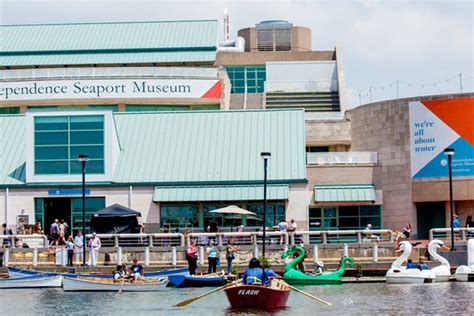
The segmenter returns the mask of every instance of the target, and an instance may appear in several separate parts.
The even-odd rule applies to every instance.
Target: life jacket
[[[245,284],[261,285],[266,283],[266,274],[262,268],[251,268],[246,271]]]
[[[119,271],[115,271],[114,274],[114,280],[123,279],[125,275],[125,272],[120,270]]]
[[[417,265],[416,264],[412,262],[413,263],[407,263],[406,269],[416,269],[417,267]]]

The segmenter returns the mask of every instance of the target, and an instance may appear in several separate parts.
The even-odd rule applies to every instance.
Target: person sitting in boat
[[[120,282],[124,279],[126,279],[127,274],[123,266],[121,265],[117,265],[116,271],[114,271],[113,278],[114,282]]]
[[[269,268],[264,269],[261,265],[260,261],[256,257],[250,260],[248,269],[247,269],[242,277],[242,284],[262,285],[266,285],[270,278],[282,278],[278,275]]]
[[[133,264],[131,267],[131,277],[133,277],[135,281],[144,277],[143,266],[137,262],[137,259],[133,259]]]
[[[420,260],[417,268],[421,270],[421,271],[426,270],[428,270],[429,269],[426,263],[425,263],[421,260]]]
[[[406,267],[406,269],[417,269],[417,265],[411,260],[413,259],[408,259]]]

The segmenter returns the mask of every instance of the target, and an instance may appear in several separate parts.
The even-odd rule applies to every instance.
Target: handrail
[[[185,239],[183,233],[126,233],[121,234],[97,234],[95,235],[101,239],[114,239],[114,246],[117,247],[119,246],[119,239],[134,238],[149,239],[149,246],[153,247],[153,240],[156,238],[179,238],[180,242],[180,246],[185,246]],[[91,238],[93,234],[86,234],[86,238]]]
[[[312,165],[312,164],[319,165],[347,164],[377,164],[377,152],[308,152],[307,155],[307,164]]]
[[[332,230],[310,231],[297,231],[290,233],[290,241],[293,246],[295,243],[295,237],[300,236],[321,236],[322,240],[322,244],[328,244],[328,236],[351,235],[356,235],[358,243],[362,243],[364,239],[363,236],[367,236],[369,234],[372,236],[376,236],[377,233],[381,235],[376,237],[380,237],[384,234],[389,236],[387,241],[393,242],[393,236],[394,234],[392,230],[388,229],[372,229],[369,231],[365,230]]]
[[[467,233],[473,233],[474,235],[474,227],[462,227],[460,228],[454,228],[453,231],[457,233],[461,232],[461,239],[464,241],[468,240],[467,239]],[[433,236],[437,233],[444,233],[451,232],[451,228],[431,228],[429,232],[429,239],[432,240],[436,237]]]
[[[256,232],[228,232],[206,233],[189,233],[187,236],[187,243],[189,246],[191,238],[206,237],[214,237],[218,239],[218,245],[223,246],[223,237],[251,237],[251,244],[256,245],[257,243],[257,236],[263,237],[263,232],[259,232],[255,231]],[[266,236],[269,237],[275,236],[284,238],[284,244],[287,245],[289,241],[289,234],[285,232],[278,232],[273,231],[269,232],[265,232]]]
[[[0,235],[0,239],[10,239],[10,241],[13,239],[22,239],[20,240],[27,239],[39,239],[39,238],[43,239],[43,244],[45,248],[48,244],[48,239],[46,235],[21,235],[15,234],[13,235]],[[16,247],[15,242],[11,242],[11,247],[14,248]]]

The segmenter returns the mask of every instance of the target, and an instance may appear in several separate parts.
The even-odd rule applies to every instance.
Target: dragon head
[[[281,259],[284,259],[290,256],[295,254],[298,250],[300,251],[304,251],[304,249],[302,247],[298,246],[294,246],[292,247],[291,247],[281,255]]]

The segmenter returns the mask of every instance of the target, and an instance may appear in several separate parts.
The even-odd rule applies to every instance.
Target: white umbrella
[[[209,213],[226,214],[230,214],[249,215],[257,215],[256,213],[240,208],[234,205],[231,205],[226,207],[217,209],[212,211],[209,211]]]

